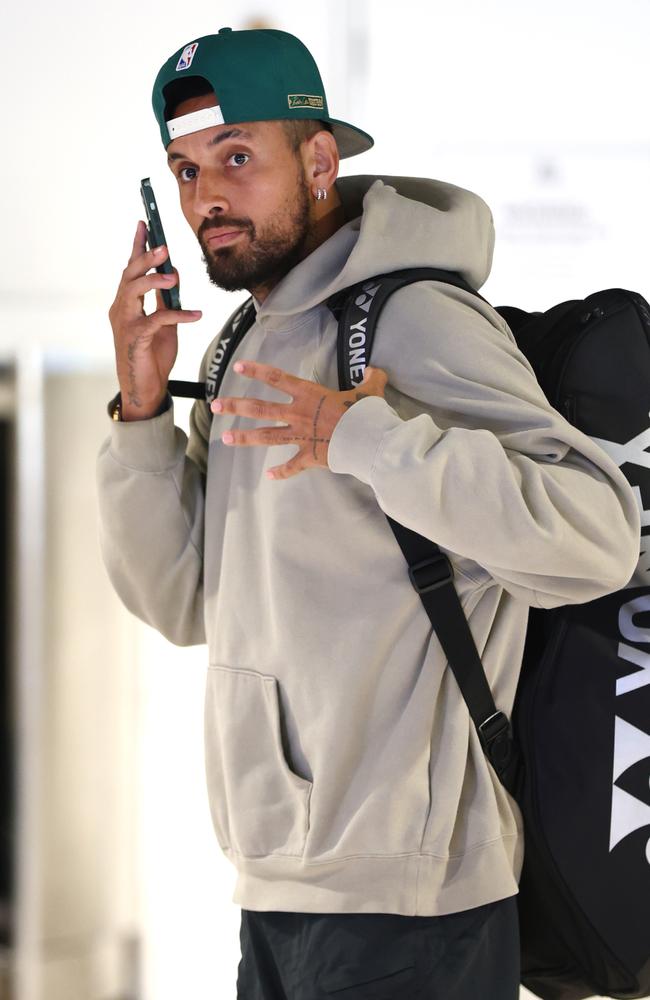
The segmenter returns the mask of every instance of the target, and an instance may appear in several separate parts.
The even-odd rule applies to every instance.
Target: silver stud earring
[[[327,199],[328,194],[327,190],[322,188],[318,188],[315,195],[315,199],[318,201]]]

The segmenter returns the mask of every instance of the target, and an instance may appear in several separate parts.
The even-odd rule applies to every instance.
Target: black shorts
[[[238,967],[237,1000],[441,1000],[518,1000],[520,971],[519,936],[516,896],[463,912],[440,916],[420,917],[379,913],[321,914],[242,910],[240,936],[242,958]]]

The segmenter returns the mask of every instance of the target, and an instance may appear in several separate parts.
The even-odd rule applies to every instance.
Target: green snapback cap
[[[167,60],[158,73],[153,88],[152,103],[165,148],[177,137],[215,125],[278,119],[295,120],[314,119],[330,123],[342,159],[369,150],[374,144],[372,137],[357,127],[330,117],[325,92],[318,68],[310,52],[298,38],[288,33],[272,29],[234,30],[224,27],[216,34],[203,36],[181,47]],[[219,105],[170,120],[166,120],[167,88],[178,80],[192,77],[202,78],[211,84]]]

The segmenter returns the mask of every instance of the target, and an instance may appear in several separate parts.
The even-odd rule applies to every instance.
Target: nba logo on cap
[[[198,46],[199,42],[195,42],[186,46],[180,56],[176,69],[177,71],[184,70],[190,67]]]

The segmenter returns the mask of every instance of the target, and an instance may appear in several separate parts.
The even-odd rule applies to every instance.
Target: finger
[[[211,405],[212,412],[218,414],[233,414],[254,419],[262,420],[273,419],[285,422],[289,420],[291,413],[291,405],[267,402],[258,399],[240,398],[220,398],[213,401]]]
[[[294,396],[302,389],[316,384],[289,374],[278,367],[250,361],[237,361],[233,367],[235,371],[247,377],[259,380],[289,395]]]
[[[387,374],[384,370],[370,366],[366,366],[362,382],[367,387],[369,383],[370,383],[379,390],[383,390],[388,382],[388,378]]]
[[[281,480],[291,478],[308,467],[302,449],[296,456],[283,465],[270,468],[265,473],[266,477],[275,480]]]
[[[163,245],[147,251],[143,241],[137,250],[132,255],[123,273],[123,281],[129,281],[144,274],[152,268],[160,266],[164,261],[168,255],[167,247]]]
[[[222,433],[221,439],[224,444],[231,446],[266,446],[294,444],[301,447],[308,438],[297,438],[290,428],[266,427],[249,430],[231,430]]]
[[[160,289],[172,287],[178,283],[178,275],[176,271],[174,274],[166,274],[155,271],[139,278],[133,279],[130,285],[130,291],[137,297],[143,296],[147,292],[153,289]]]
[[[169,308],[166,303],[163,297],[163,288],[158,287],[155,289],[156,309],[165,312],[169,312]]]
[[[171,310],[162,308],[151,314],[144,321],[143,327],[147,335],[154,335],[157,331],[163,327],[184,323],[195,322],[201,318],[202,314],[201,310],[189,311],[191,310]]]
[[[151,290],[156,289],[156,300],[158,308],[164,308],[164,302],[159,296],[159,290],[173,287],[178,281],[178,274],[167,275],[156,272],[138,278],[120,285],[113,308],[118,310],[122,318],[131,319],[141,318],[144,314],[144,295]]]
[[[146,224],[140,219],[137,224],[136,231],[132,247],[131,255],[128,262],[130,263],[137,257],[141,256],[146,249],[146,232],[147,234]]]

